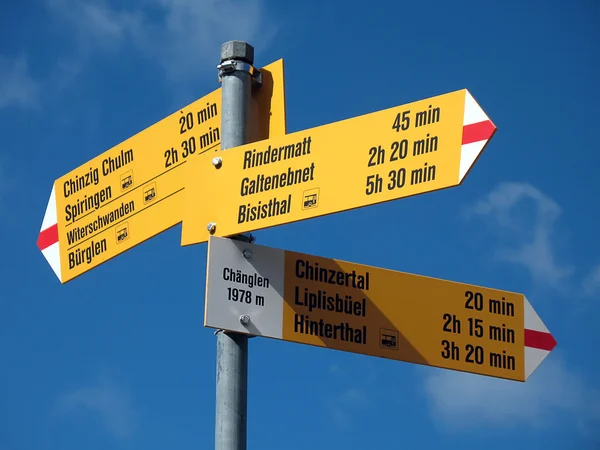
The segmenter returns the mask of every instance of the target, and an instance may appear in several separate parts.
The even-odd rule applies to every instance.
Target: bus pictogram
[[[146,204],[151,202],[155,199],[157,194],[156,189],[156,184],[157,183],[153,182],[152,183],[144,187],[143,195],[144,203]]]
[[[130,188],[133,184],[133,172],[134,171],[130,170],[121,175],[120,180],[121,178],[121,190],[124,191]]]
[[[128,222],[124,222],[124,223],[119,225],[116,229],[116,240],[117,244],[119,244],[129,238]]]
[[[319,188],[315,188],[306,191],[305,190],[303,194],[302,209],[310,209],[318,207],[319,195]]]
[[[388,349],[398,349],[398,332],[394,330],[385,329],[381,328],[380,331],[380,347]]]

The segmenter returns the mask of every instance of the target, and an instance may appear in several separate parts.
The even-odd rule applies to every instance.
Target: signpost
[[[217,328],[217,358],[215,446],[218,450],[245,450],[246,428],[248,336],[259,336],[524,382],[557,344],[524,295],[256,245],[244,233],[460,185],[497,129],[466,89],[286,135],[283,59],[255,72],[253,47],[242,41],[230,41],[222,44],[219,71],[223,86],[55,180],[37,244],[62,284],[182,221],[182,246],[209,241],[204,326]],[[262,85],[252,94],[252,82]]]
[[[205,309],[205,326],[391,359],[519,381],[525,381],[555,346],[556,342],[525,296],[521,294],[432,278],[282,250],[212,236],[209,241]]]
[[[210,235],[227,236],[339,212],[459,185],[497,129],[468,91],[464,89],[458,91],[326,125],[234,148],[220,155],[218,160],[196,159],[185,170],[186,190],[182,231],[182,245],[206,242]],[[203,208],[197,208],[198,198],[203,198]],[[200,171],[206,175],[198,178]]]
[[[184,182],[183,169],[186,164],[197,159],[206,159],[210,164],[211,156],[221,149],[221,87],[105,152],[55,181],[38,239],[38,245],[62,284],[177,224],[182,220]],[[258,140],[286,134],[283,61],[280,59],[261,70],[262,86],[256,90],[251,106],[250,140]]]

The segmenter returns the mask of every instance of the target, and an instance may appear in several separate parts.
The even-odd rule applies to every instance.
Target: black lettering
[[[457,344],[453,341],[446,340],[442,340],[441,343],[442,346],[441,357],[445,359],[449,359],[457,361],[460,360],[460,350]]]
[[[461,332],[461,322],[456,315],[446,314],[443,315],[444,324],[443,327],[443,331],[451,333],[460,334]]]
[[[86,247],[82,248],[78,248],[68,253],[69,269],[71,270],[83,264],[89,265],[93,262],[94,258],[98,256],[107,250],[107,246],[106,239],[101,239],[103,240],[97,242],[92,240]]]
[[[489,299],[489,313],[496,314],[505,316],[514,317],[514,313],[515,309],[514,307],[514,303],[505,300],[503,296],[501,300],[493,299]]]
[[[439,107],[432,108],[432,105],[429,105],[428,109],[424,111],[418,112],[416,113],[415,127],[418,127],[427,125],[438,122],[440,121],[441,111]]]
[[[135,204],[133,200],[127,203],[123,203],[117,208],[103,215],[99,215],[94,220],[82,227],[76,227],[72,228],[67,231],[67,244],[70,246],[77,242],[106,228],[135,211]]]
[[[483,320],[481,319],[468,318],[469,326],[469,332],[471,336],[474,336],[479,338],[483,337],[484,332],[483,325]]]
[[[167,168],[174,164],[177,164],[178,160],[178,151],[172,147],[172,148],[166,150],[164,154],[165,162],[165,168]]]
[[[502,369],[516,371],[516,360],[514,356],[508,355],[506,351],[504,351],[501,353],[490,352],[490,361],[489,363],[490,367]]]
[[[317,336],[321,338],[332,339],[359,344],[367,345],[367,326],[353,328],[348,322],[342,322],[338,324],[327,323],[322,319],[312,321],[309,315],[299,314],[295,314],[294,319],[294,332],[296,333]]]
[[[75,177],[71,179],[66,180],[63,184],[63,192],[65,199],[72,195],[83,189],[92,185],[97,185],[99,182],[99,172],[98,168],[94,168],[90,167],[87,173],[79,175],[75,175]]]
[[[315,165],[314,162],[307,166],[301,169],[292,170],[289,166],[287,171],[266,176],[262,173],[257,174],[254,178],[244,177],[241,181],[240,196],[246,196],[303,183],[314,181],[314,175]],[[248,151],[245,156],[246,159]]]
[[[84,195],[84,198],[79,200],[76,203],[65,205],[65,219],[67,223],[76,221],[81,216],[85,216],[89,211],[98,209],[107,201],[112,198],[112,190],[110,186],[107,187],[89,196]]]
[[[299,278],[304,278],[304,261],[300,259],[299,258],[296,262],[296,277]]]
[[[378,174],[374,174],[376,175],[371,175],[367,176],[366,183],[366,187],[365,191],[366,195],[370,195],[382,192],[383,182],[383,178]]]
[[[466,344],[466,349],[467,353],[465,361],[468,363],[474,363],[478,365],[483,364],[484,360],[484,349],[480,346],[474,346],[470,344]]]
[[[217,116],[218,114],[218,109],[216,103],[209,104],[208,101],[206,107],[201,110],[197,112],[197,120],[198,124],[201,124],[210,119]]]
[[[311,135],[305,137],[294,144],[288,144],[277,147],[272,147],[271,143],[265,151],[258,151],[255,149],[246,151],[244,155],[243,170],[260,166],[276,162],[295,158],[303,156],[310,155],[312,139]]]
[[[416,169],[412,170],[411,175],[411,185],[414,185],[432,181],[435,181],[436,171],[436,166],[434,165],[430,166],[425,162],[423,167]]]
[[[208,131],[199,137],[199,149],[203,149],[210,146],[211,147],[218,144],[220,141],[220,131],[218,127],[213,128],[209,127]]]
[[[438,147],[438,136],[432,136],[431,138],[429,132],[425,138],[420,140],[416,140],[413,144],[413,156],[417,156],[437,151]]]
[[[270,199],[268,203],[263,204],[261,200],[256,204],[249,203],[245,205],[240,205],[238,211],[238,223],[245,223],[272,217],[289,214],[291,210],[292,196],[290,193],[287,198],[279,199],[276,197]]]
[[[507,328],[505,324],[502,324],[501,327],[490,325],[489,328],[489,338],[492,340],[497,341],[514,344],[515,342],[515,333],[513,329]]]
[[[483,308],[483,295],[478,292],[473,293],[472,291],[466,291],[465,294],[466,299],[465,306],[466,309],[474,309],[480,312]]]
[[[183,150],[182,157],[185,158],[190,155],[193,155],[196,151],[196,141],[194,136],[190,136],[188,140],[183,140],[181,144]]]
[[[367,271],[363,273],[358,273],[354,270],[351,272],[347,272],[321,267],[317,261],[313,263],[307,260],[297,259],[295,265],[295,274],[297,278],[335,285],[349,287],[366,291],[370,290],[370,273]]]
[[[380,145],[376,147],[371,147],[369,151],[369,158],[368,167],[371,167],[376,165],[383,164],[385,161],[385,151]]]
[[[404,131],[408,129],[410,125],[410,120],[409,113],[410,115],[410,110],[399,113],[398,113],[395,118],[394,122],[391,129],[395,129],[398,133],[400,130]]]
[[[406,179],[406,168],[401,168],[397,170],[392,170],[388,173],[389,181],[387,186],[388,190],[392,190],[397,189],[404,187]]]
[[[392,149],[392,154],[390,158],[391,163],[399,159],[403,159],[407,157],[408,151],[408,144],[409,144],[407,139],[404,139],[399,142],[396,141],[392,143],[391,147]]]
[[[119,154],[114,157],[110,156],[106,158],[102,161],[102,175],[106,176],[122,168],[126,165],[134,161],[134,154],[133,149],[126,150],[128,151],[120,150]]]

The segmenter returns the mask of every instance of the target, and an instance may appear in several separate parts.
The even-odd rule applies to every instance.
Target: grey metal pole
[[[216,403],[215,428],[215,450],[246,450],[247,400],[248,339],[246,335],[219,330],[217,334]],[[221,45],[219,71],[222,83],[222,105],[221,146],[223,150],[245,144],[249,138],[249,117],[254,57],[254,48],[246,42],[238,41],[229,41]]]

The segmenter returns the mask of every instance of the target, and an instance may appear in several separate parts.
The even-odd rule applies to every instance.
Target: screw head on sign
[[[215,157],[212,159],[212,163],[217,169],[221,167],[222,163],[222,158],[220,157]]]
[[[241,324],[246,325],[248,325],[250,322],[250,316],[248,315],[242,315],[241,317],[240,315],[240,320]]]
[[[253,254],[252,250],[250,249],[245,249],[242,251],[242,255],[243,255],[245,259],[249,260],[252,258]]]
[[[207,224],[207,229],[211,234],[215,232],[216,228],[216,223],[212,222],[211,222]]]

